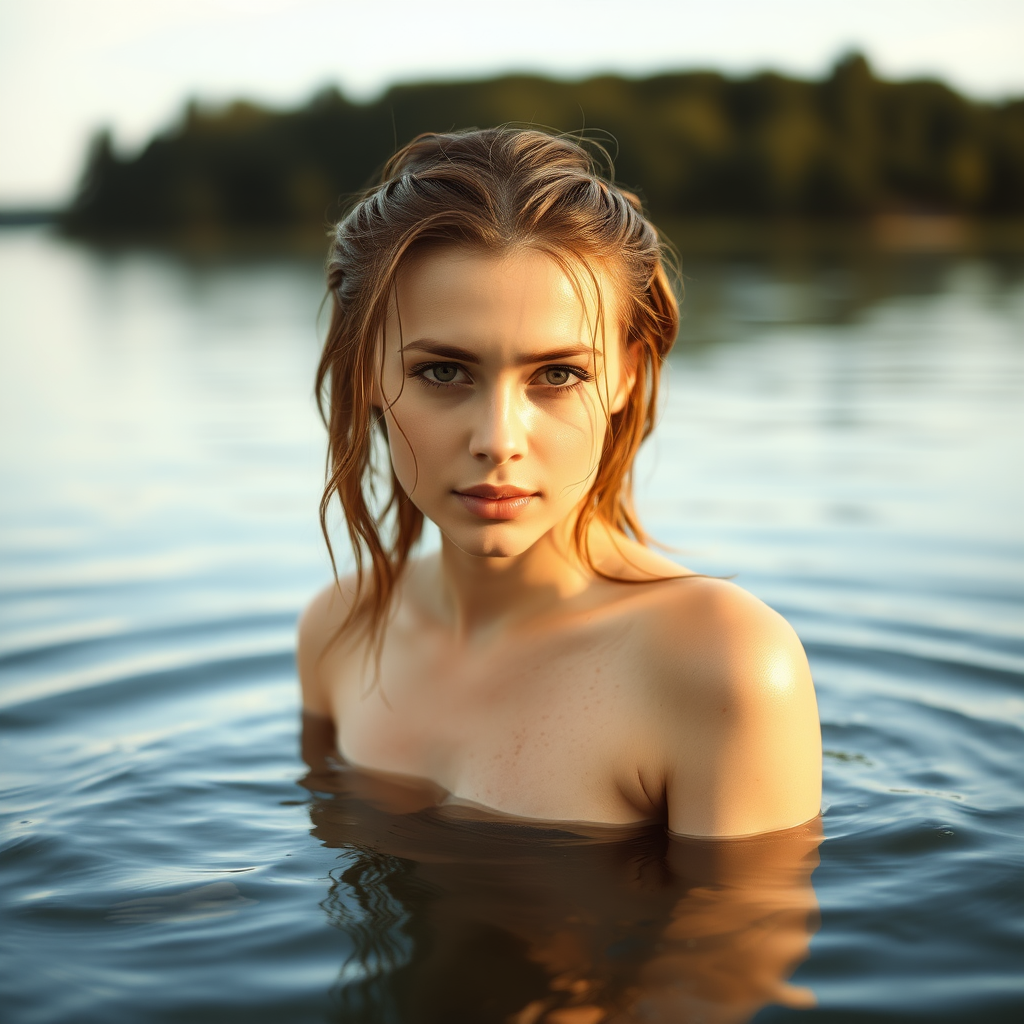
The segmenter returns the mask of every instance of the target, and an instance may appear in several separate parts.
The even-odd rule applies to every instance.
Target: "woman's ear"
[[[640,343],[635,341],[624,347],[618,375],[619,379],[618,386],[611,402],[610,413],[614,415],[622,411],[625,407],[631,395],[636,382],[638,361],[640,356]]]

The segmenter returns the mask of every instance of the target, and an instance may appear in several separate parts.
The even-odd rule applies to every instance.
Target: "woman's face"
[[[503,258],[456,247],[419,255],[402,268],[385,332],[379,401],[384,408],[392,461],[399,482],[419,509],[460,549],[472,555],[506,557],[520,554],[573,514],[591,485],[599,463],[609,415],[624,406],[631,382],[625,367],[613,292],[603,274],[598,276],[604,298],[604,330],[596,329],[599,302],[587,275],[579,275],[586,301],[581,301],[565,273],[550,257],[529,248]]]

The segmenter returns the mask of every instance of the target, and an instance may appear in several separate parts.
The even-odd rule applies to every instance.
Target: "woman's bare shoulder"
[[[710,682],[722,682],[738,673],[748,678],[752,669],[768,667],[769,663],[796,662],[789,667],[802,668],[806,663],[802,646],[790,624],[778,613],[752,594],[728,580],[691,574],[666,580],[651,587],[652,599],[645,621],[645,640],[655,657],[670,670],[683,666]]]
[[[326,716],[332,715],[325,684],[326,656],[333,645],[344,644],[344,637],[340,633],[357,595],[357,584],[355,576],[346,576],[330,582],[313,597],[299,617],[296,658],[304,711]]]
[[[611,573],[635,584],[651,580],[642,587],[643,596],[636,614],[643,646],[655,663],[652,678],[677,689],[683,679],[689,691],[698,685],[711,687],[736,686],[754,693],[758,680],[778,684],[786,677],[796,681],[807,676],[804,651],[791,626],[784,618],[748,591],[728,580],[698,574],[630,540],[618,536],[610,546],[611,554],[604,557]]]
[[[806,656],[796,633],[785,619],[747,591],[725,580],[691,577],[665,582],[646,623],[645,638],[650,659],[648,673],[665,755],[671,830],[693,835],[737,835],[781,829],[804,822],[818,813],[820,800],[820,732],[814,691]]]

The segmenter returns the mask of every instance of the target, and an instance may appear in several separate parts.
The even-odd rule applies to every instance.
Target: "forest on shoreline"
[[[850,225],[903,217],[999,222],[1024,221],[1024,98],[991,104],[967,99],[938,81],[887,82],[876,77],[863,56],[846,57],[821,81],[804,81],[769,72],[738,80],[713,72],[686,72],[634,79],[606,75],[572,83],[523,74],[479,81],[394,86],[373,103],[352,103],[333,87],[321,91],[300,109],[283,113],[240,101],[218,109],[190,102],[179,124],[151,140],[137,156],[118,155],[106,131],[94,138],[76,198],[60,219],[65,231],[93,238],[157,238],[257,230],[319,233],[343,212],[348,201],[371,182],[395,147],[421,132],[510,123],[531,124],[582,135],[606,147],[613,159],[616,180],[640,194],[654,219],[670,223],[733,220],[742,222]]]

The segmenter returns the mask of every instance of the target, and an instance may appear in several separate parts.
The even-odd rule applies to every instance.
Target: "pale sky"
[[[0,206],[61,202],[73,192],[89,135],[102,124],[112,127],[118,145],[128,152],[174,121],[189,96],[216,103],[246,96],[284,109],[302,103],[318,88],[333,83],[353,98],[370,98],[394,82],[483,76],[509,71],[536,71],[566,78],[607,71],[636,75],[701,67],[740,75],[767,68],[804,76],[820,76],[843,51],[861,49],[883,77],[938,76],[978,99],[1024,94],[1024,0],[545,0],[362,0],[0,0]]]

